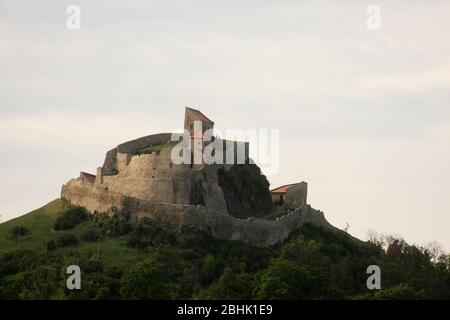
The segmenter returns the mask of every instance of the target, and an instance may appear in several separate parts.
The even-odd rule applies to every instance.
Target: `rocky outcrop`
[[[223,191],[226,202],[228,213],[234,217],[241,218],[256,217],[266,215],[272,211],[272,202],[269,187],[269,183],[257,165],[253,164],[248,164],[244,165],[240,165],[226,166],[218,170],[219,184]]]

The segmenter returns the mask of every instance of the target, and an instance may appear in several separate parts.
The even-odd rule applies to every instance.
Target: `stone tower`
[[[202,138],[205,131],[214,128],[214,122],[207,117],[200,111],[189,107],[185,107],[185,112],[184,129],[189,131],[191,137]],[[201,122],[202,132],[197,131],[196,133],[195,121]]]
[[[191,163],[201,164],[203,161],[202,155],[206,144],[203,139],[204,135],[207,130],[213,130],[214,126],[214,122],[207,117],[200,111],[189,107],[185,107],[185,112],[184,129],[188,131],[190,135],[191,139]],[[212,131],[210,137],[212,139]]]

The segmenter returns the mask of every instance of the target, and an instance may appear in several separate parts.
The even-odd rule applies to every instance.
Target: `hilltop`
[[[248,143],[231,142],[233,158],[240,158],[237,150],[243,150],[243,164],[174,163],[173,150],[179,144],[172,141],[172,134],[161,133],[126,142],[107,152],[102,167],[97,168],[96,175],[84,172],[62,186],[61,197],[36,210],[0,225],[0,299],[450,299],[450,256],[437,254],[429,249],[410,245],[401,239],[389,238],[364,242],[330,225],[322,212],[311,207],[307,201],[308,184],[304,182],[292,183],[270,190],[268,181],[259,168],[248,156]],[[188,139],[210,135],[215,123],[198,110],[186,107],[185,124]],[[83,289],[70,291],[66,288],[67,266],[80,266]],[[369,291],[367,285],[367,266],[378,265],[382,271],[382,290]],[[196,159],[195,152],[206,150],[209,145],[203,140],[185,154],[188,159]],[[212,143],[224,142],[217,138]],[[195,121],[201,121],[199,130]]]

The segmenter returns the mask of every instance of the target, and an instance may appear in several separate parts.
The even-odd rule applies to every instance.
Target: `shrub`
[[[11,234],[12,238],[18,238],[20,236],[26,235],[29,231],[28,229],[23,226],[21,226],[17,225],[11,229]]]
[[[75,226],[88,218],[88,214],[86,209],[81,207],[73,207],[67,211],[57,217],[55,221],[53,226],[55,230],[67,230],[72,228],[75,227]]]
[[[46,246],[46,247],[48,251],[54,251],[52,250],[56,249],[56,244],[55,240],[51,239],[47,241]]]
[[[272,201],[269,189],[269,183],[266,177],[262,175],[260,169],[255,165],[248,164],[244,165],[235,165],[226,169],[222,168],[218,171],[219,184],[223,192],[226,202],[228,211],[230,215],[239,218],[244,218],[262,216],[268,214],[272,209]]]
[[[103,213],[97,213],[93,214],[91,218],[95,226],[100,229],[100,235],[112,237],[121,236],[129,233],[132,229],[132,228],[129,222],[129,215],[126,213],[119,212],[115,212],[111,215]]]
[[[56,239],[56,246],[59,247],[64,247],[76,245],[78,242],[78,240],[75,235],[71,234],[59,234]]]
[[[36,261],[36,254],[29,250],[18,250],[13,250],[0,253],[0,282],[2,278],[3,280],[3,276],[12,275],[24,271],[31,266],[33,266]]]
[[[170,223],[155,219],[150,219],[144,218],[136,225],[133,231],[128,234],[127,239],[127,244],[132,247],[139,249],[144,249],[150,246],[155,246],[165,244],[173,245],[176,244],[176,229]]]
[[[163,299],[167,299],[171,297],[171,292],[169,282],[169,276],[165,267],[154,256],[150,255],[148,258],[136,264],[126,271],[122,278],[121,285],[121,294],[124,299],[150,299],[154,300]]]
[[[97,229],[91,228],[82,233],[80,237],[82,241],[91,242],[97,241],[100,237],[100,233],[96,230]]]
[[[112,237],[121,236],[127,234],[131,231],[131,227],[128,221],[128,216],[124,214],[114,213],[113,215],[108,217],[109,218],[105,220],[103,224],[102,229],[103,234]]]

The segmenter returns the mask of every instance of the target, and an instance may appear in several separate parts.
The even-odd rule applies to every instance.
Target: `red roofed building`
[[[84,172],[80,172],[80,178],[83,182],[87,182],[93,184],[95,183],[96,177],[95,175]]]
[[[272,203],[276,205],[281,205],[283,204],[286,197],[287,190],[291,187],[300,184],[298,183],[292,183],[294,184],[289,184],[281,186],[270,191],[272,198]]]
[[[207,117],[200,111],[189,107],[185,107],[185,114],[184,129],[189,131],[191,137],[202,139],[203,135],[206,130],[213,129],[215,123]],[[201,122],[201,131],[194,132],[197,128],[195,125],[195,121]]]

